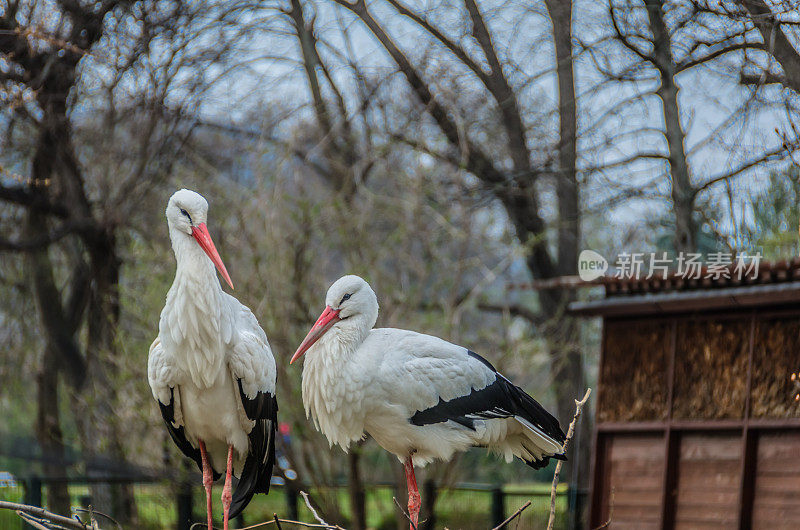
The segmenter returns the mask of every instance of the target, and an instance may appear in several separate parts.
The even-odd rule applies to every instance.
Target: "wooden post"
[[[32,476],[25,480],[25,498],[24,503],[33,506],[42,507],[42,482],[40,478],[36,476]]]
[[[750,328],[745,405],[742,434],[742,452],[739,500],[739,530],[749,530],[752,525],[752,513],[755,491],[755,479],[757,455],[758,433],[753,431],[750,426],[752,379],[756,324],[756,313],[752,312],[750,318]]]
[[[178,518],[177,523],[177,530],[189,530],[191,526],[193,517],[193,505],[192,486],[185,482],[180,485],[176,498]]]
[[[664,469],[662,479],[661,523],[660,527],[664,530],[671,530],[675,524],[675,515],[677,496],[678,470],[680,455],[680,433],[673,430],[671,426],[673,417],[674,399],[675,371],[678,337],[678,319],[671,319],[671,328],[670,347],[667,371],[667,423],[664,433]]]
[[[504,493],[501,486],[491,489],[491,526],[494,527],[498,526],[506,519],[505,512]]]
[[[287,483],[284,487],[285,491],[287,508],[288,518],[294,520],[299,520],[298,503],[298,494],[296,489],[292,487]]]
[[[739,530],[749,530],[752,526],[752,516],[755,493],[755,481],[758,444],[758,433],[745,426],[743,437],[743,448],[741,472],[741,483],[739,505]]]
[[[420,521],[420,530],[434,530],[436,521],[435,512],[435,508],[438,492],[436,484],[432,478],[429,477],[425,479],[423,486],[422,509],[422,515],[425,519],[424,523]]]

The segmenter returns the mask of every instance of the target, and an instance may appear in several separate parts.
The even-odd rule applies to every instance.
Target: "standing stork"
[[[195,461],[202,472],[206,492],[208,530],[212,528],[211,487],[225,469],[225,480],[222,494],[224,527],[244,509],[255,493],[268,493],[275,456],[277,402],[275,397],[276,367],[265,333],[250,310],[233,297],[224,292],[216,275],[215,266],[229,285],[233,285],[206,226],[208,203],[200,194],[183,188],[170,197],[166,211],[170,237],[177,264],[176,274],[160,316],[159,333],[150,348],[148,363],[148,380],[154,397],[157,401],[170,436],[184,454]],[[236,490],[232,495],[232,474],[240,477]]]
[[[563,447],[565,436],[557,420],[529,395],[496,371],[490,362],[472,351],[432,336],[401,329],[373,329],[379,310],[376,295],[367,282],[357,276],[347,275],[332,284],[326,295],[326,307],[293,356],[290,364],[306,353],[302,376],[302,395],[306,413],[332,445],[337,444],[347,451],[349,444],[368,433],[377,443],[404,463],[408,487],[408,506],[413,529],[417,527],[420,501],[413,464],[424,465],[436,459],[449,460],[455,452],[474,446],[486,447],[503,456],[509,463],[515,455],[536,470],[546,466],[551,458],[566,460]]]

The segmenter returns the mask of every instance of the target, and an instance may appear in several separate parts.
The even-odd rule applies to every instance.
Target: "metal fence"
[[[510,526],[521,530],[546,528],[550,506],[549,485],[464,485],[442,488],[426,485],[425,497],[436,496],[433,520],[425,528],[442,528],[471,530],[492,528],[528,501],[532,504]],[[144,482],[130,481],[136,505],[135,520],[125,527],[147,530],[174,529],[187,530],[192,522],[204,521],[205,493],[202,487],[163,481]],[[269,495],[257,495],[240,518],[231,527],[238,528],[272,519],[274,512],[283,518],[314,522],[314,517],[293,489],[274,484]],[[367,527],[379,530],[396,530],[399,511],[394,499],[398,497],[399,504],[405,506],[405,492],[398,492],[389,484],[377,484],[366,487]],[[46,487],[42,480],[34,477],[25,480],[12,487],[0,487],[0,499],[47,507]],[[586,494],[562,488],[557,492],[556,528],[566,530],[577,526],[577,519],[573,514],[583,503]],[[341,486],[309,491],[313,498],[336,504],[345,520],[349,515],[348,488]],[[68,489],[74,509],[86,509],[91,504],[90,487],[88,481],[70,480]],[[0,509],[0,529],[15,530],[25,528],[24,523],[12,512]],[[221,514],[221,486],[214,486],[215,515]],[[346,521],[329,521],[341,524]]]

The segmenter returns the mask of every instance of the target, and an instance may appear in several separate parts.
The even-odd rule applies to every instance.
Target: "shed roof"
[[[673,272],[665,276],[655,275],[649,279],[631,279],[605,276],[592,283],[605,286],[605,298],[599,300],[575,302],[570,305],[570,313],[587,316],[615,316],[691,312],[707,310],[775,306],[800,303],[800,258],[771,262],[760,262],[757,270],[745,275],[736,274],[733,265],[728,268],[728,275],[710,275],[707,268],[703,268],[697,278],[684,278]]]

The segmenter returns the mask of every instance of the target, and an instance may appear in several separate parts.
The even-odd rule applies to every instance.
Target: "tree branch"
[[[752,49],[764,50],[764,45],[760,43],[746,43],[739,43],[716,49],[699,58],[689,60],[688,58],[677,65],[676,74],[690,69],[726,54],[737,51]]]
[[[489,157],[466,137],[461,134],[458,127],[448,114],[447,110],[438,100],[409,60],[383,28],[372,16],[363,0],[352,3],[346,0],[333,0],[338,4],[351,11],[364,23],[390,55],[406,78],[415,94],[433,118],[451,145],[458,149],[465,151],[465,165],[469,171],[480,178],[493,184],[505,184],[507,180],[506,176],[496,168]]]
[[[0,238],[0,252],[7,251],[15,252],[39,250],[48,246],[62,239],[68,235],[85,232],[92,229],[93,225],[88,222],[73,221],[75,222],[67,222],[51,232],[34,236],[28,239],[19,241],[13,241]]]
[[[479,64],[469,56],[463,48],[445,35],[436,27],[427,20],[396,0],[387,0],[387,2],[395,8],[397,12],[413,21],[442,44],[478,77],[485,85],[488,81],[489,77]]]
[[[68,528],[72,528],[78,530],[91,530],[90,527],[74,519],[68,518],[48,511],[42,508],[0,500],[0,509],[5,509],[12,510],[16,512],[22,512],[38,518],[43,518]]]
[[[769,151],[758,157],[750,160],[744,163],[738,167],[724,174],[712,178],[708,180],[703,184],[695,188],[693,193],[696,195],[705,190],[720,182],[737,176],[747,170],[767,161],[783,158],[788,153],[798,149],[800,140],[798,140],[795,144],[791,145],[784,144],[779,147]]]
[[[452,147],[462,154],[464,167],[491,189],[504,206],[513,222],[516,233],[522,244],[531,245],[527,261],[529,268],[535,276],[545,278],[555,276],[557,272],[543,235],[547,229],[539,211],[538,197],[533,188],[535,184],[524,144],[524,131],[519,135],[509,134],[509,150],[514,161],[515,171],[508,174],[498,168],[490,157],[466,135],[462,133],[443,104],[435,97],[425,80],[378,22],[372,17],[364,0],[358,0],[354,3],[347,0],[332,0],[356,15],[367,27],[393,59],[416,95]],[[494,93],[504,113],[514,114],[515,99],[505,98],[500,93]],[[519,148],[514,147],[515,142],[519,142],[521,137],[523,146]]]
[[[532,504],[532,501],[528,501],[521,506],[510,516],[502,522],[497,526],[491,530],[499,530],[505,527],[512,521],[517,517],[527,508]]]
[[[755,74],[741,73],[739,81],[741,85],[754,86],[758,86],[774,84],[779,84],[787,87],[788,80],[785,76],[767,72],[763,74]]]
[[[550,509],[547,530],[552,530],[555,522],[556,501],[557,493],[557,488],[561,469],[563,465],[563,461],[559,460],[555,469],[553,481],[551,486]],[[581,415],[583,407],[589,399],[592,389],[588,387],[581,401],[575,400],[576,410],[572,420],[569,426],[563,446],[565,451],[574,434],[577,422]]]
[[[0,199],[14,204],[34,209],[63,218],[68,216],[69,212],[63,205],[53,204],[49,201],[41,194],[34,193],[28,188],[24,186],[15,186],[11,187],[5,186],[0,186]]]
[[[616,18],[615,11],[615,7],[612,0],[609,4],[609,13],[616,40],[622,44],[627,49],[644,61],[654,66],[658,67],[655,57],[649,55],[642,51],[630,41],[628,36],[623,33]]]
[[[523,318],[532,324],[537,326],[545,323],[546,320],[544,316],[521,305],[517,304],[500,304],[478,303],[477,308],[482,311],[503,313],[507,312],[513,316]]]
[[[775,15],[765,0],[740,0],[740,4],[750,13],[750,17],[756,28],[760,32],[765,44],[765,48],[777,61],[781,65],[785,75],[782,84],[800,94],[800,54],[780,27],[780,22],[776,19]]]

